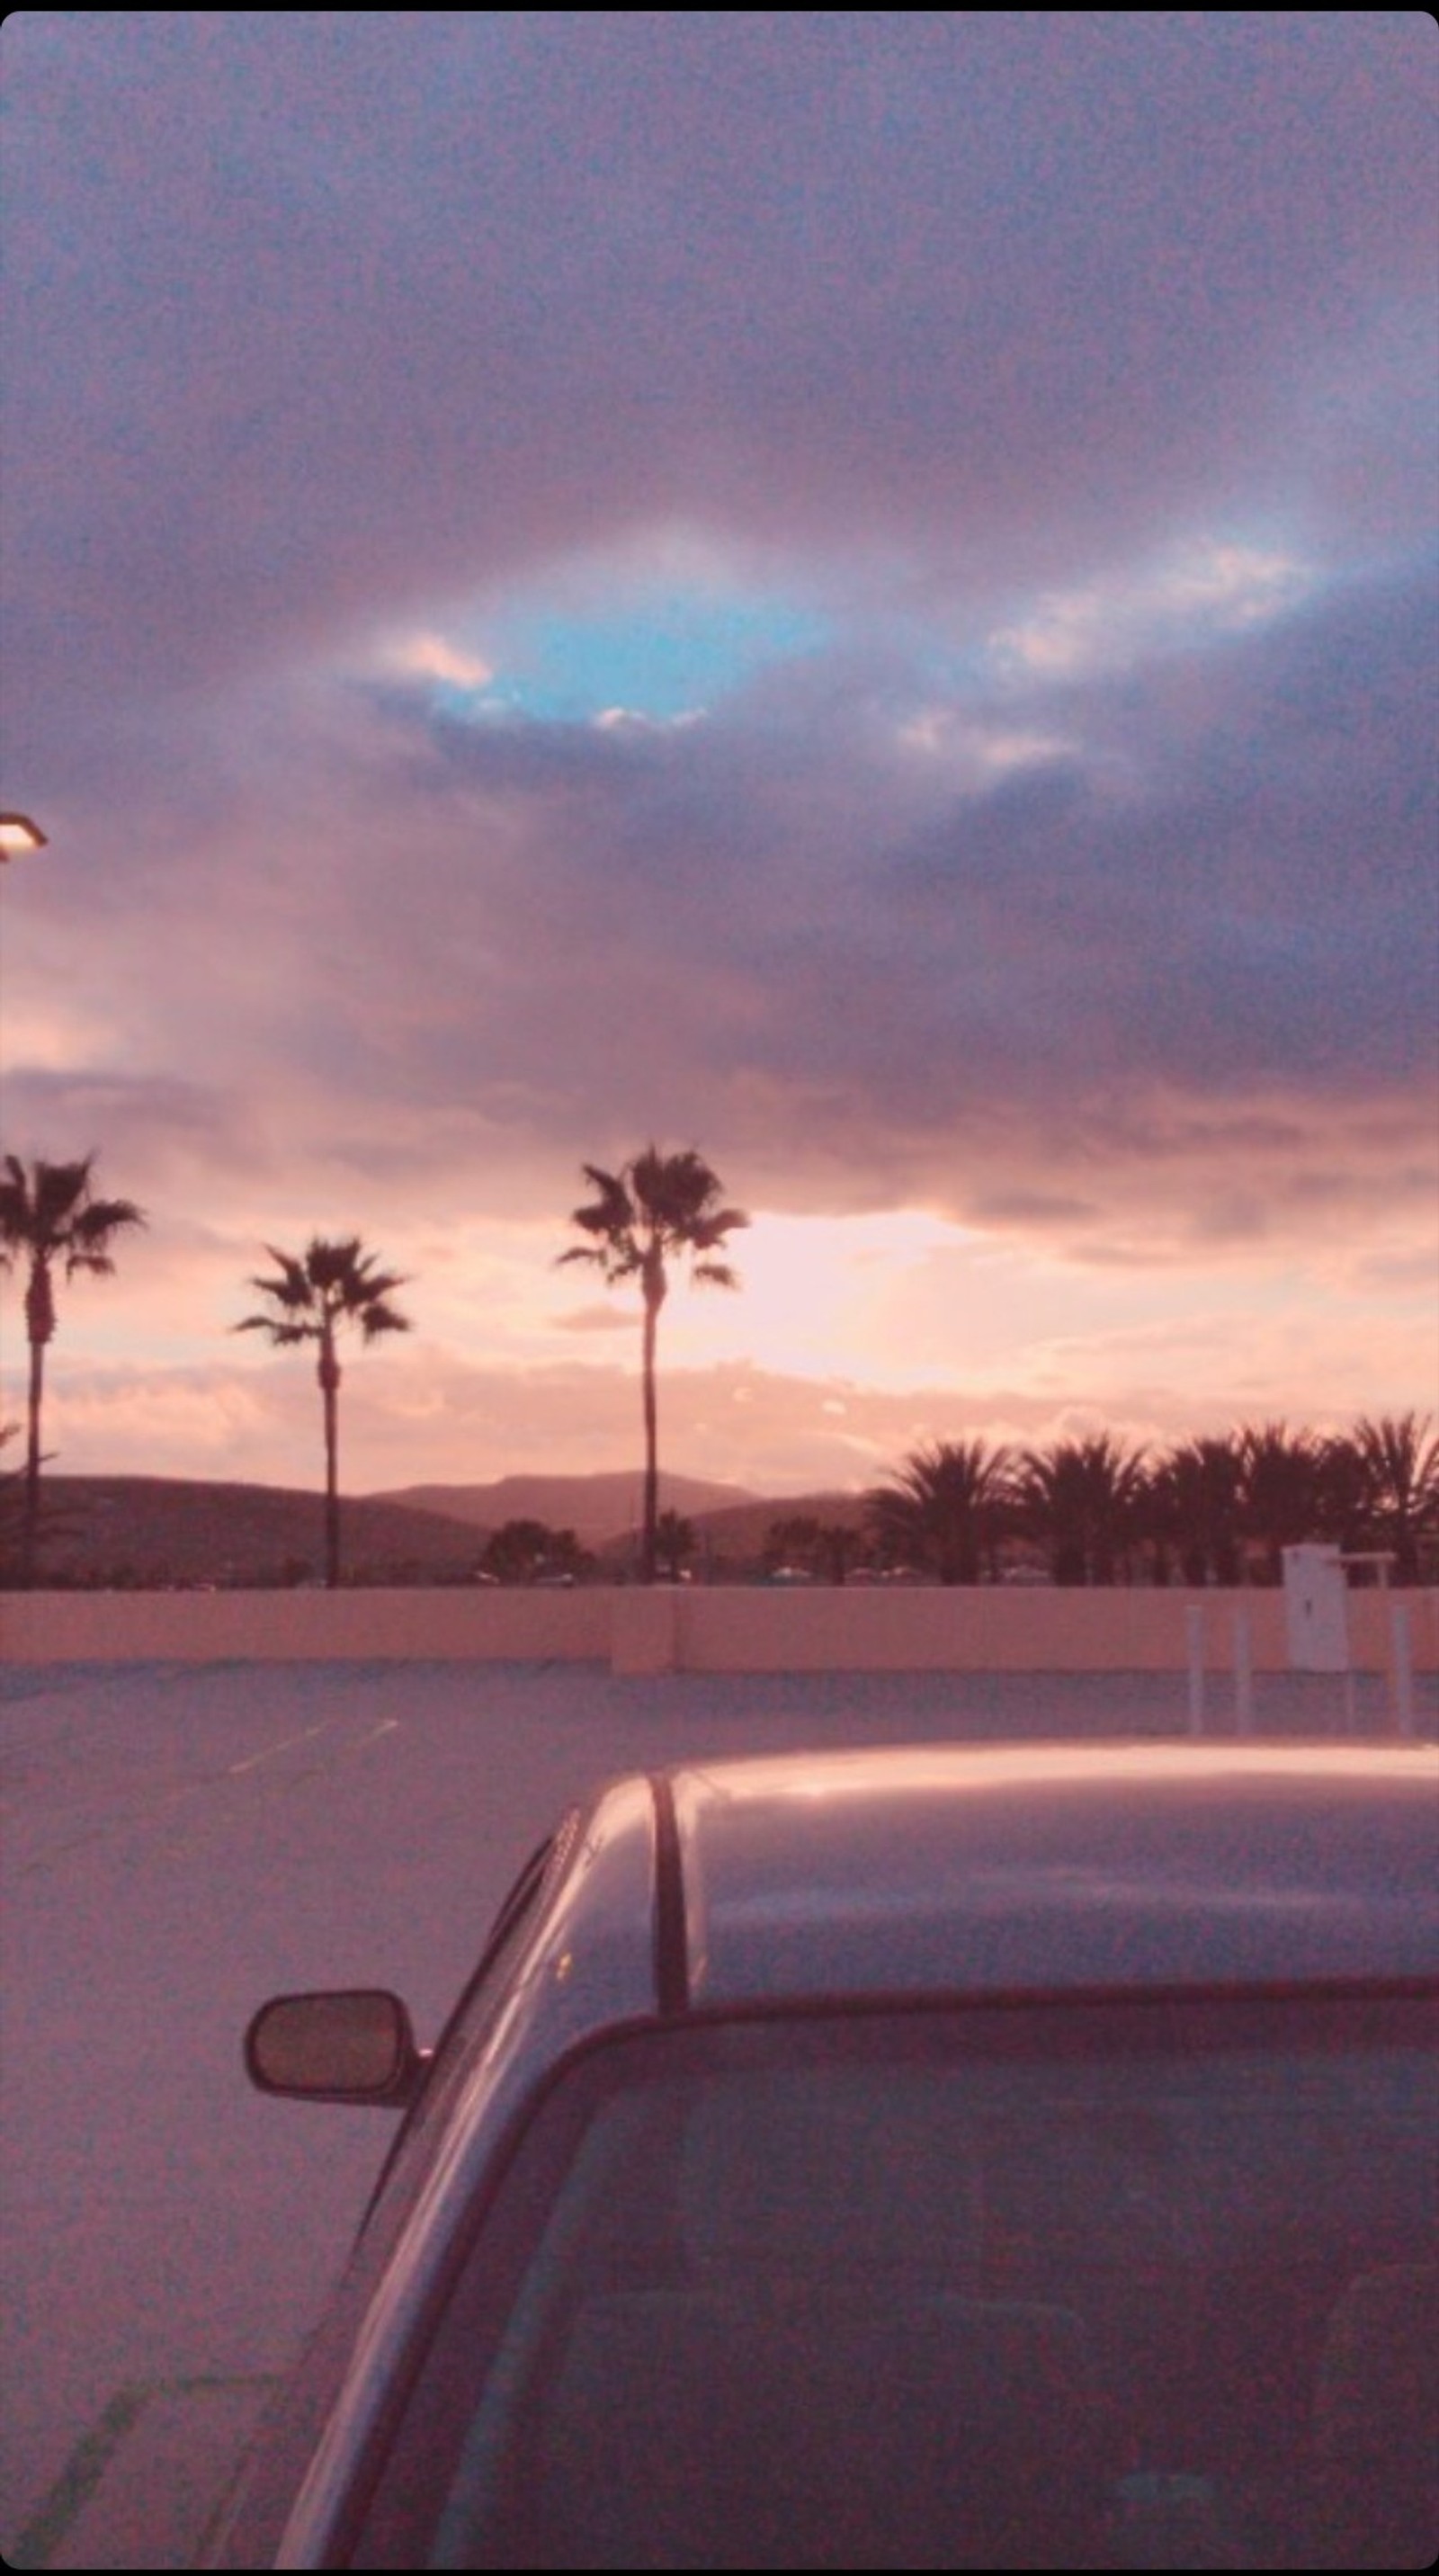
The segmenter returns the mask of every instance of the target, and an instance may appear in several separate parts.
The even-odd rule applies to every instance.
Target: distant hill
[[[251,1484],[140,1477],[89,1477],[52,1474],[43,1479],[41,1576],[144,1586],[171,1583],[280,1583],[320,1578],[324,1568],[324,1504],[321,1492]],[[345,1498],[340,1533],[344,1571],[373,1578],[431,1581],[470,1575],[478,1562],[479,1540],[473,1526],[383,1502]]]
[[[826,1491],[795,1496],[752,1498],[747,1502],[695,1516],[697,1534],[718,1554],[736,1557],[759,1557],[774,1523],[797,1519],[812,1519],[824,1526],[838,1526],[860,1530],[866,1521],[864,1495],[851,1492]]]
[[[572,1528],[581,1545],[595,1550],[638,1530],[643,1516],[643,1476],[637,1470],[578,1475],[515,1474],[487,1484],[426,1484],[370,1496],[369,1502],[437,1514],[488,1532],[513,1519],[535,1519],[554,1529]],[[746,1488],[661,1471],[659,1482],[660,1510],[672,1509],[689,1518],[730,1508],[766,1507]]]
[[[142,1477],[48,1476],[42,1482],[41,1579],[142,1587],[172,1584],[284,1584],[321,1579],[324,1563],[324,1503],[320,1491],[234,1482]],[[588,1476],[515,1475],[481,1485],[427,1485],[342,1501],[342,1558],[346,1578],[403,1583],[469,1579],[475,1572],[486,1535],[513,1519],[537,1519],[553,1529],[570,1528],[610,1575],[629,1571],[642,1512],[642,1478],[629,1471]],[[661,1473],[661,1509],[674,1509],[695,1526],[700,1558],[742,1565],[759,1560],[772,1522],[801,1516],[857,1527],[863,1515],[862,1497],[838,1492],[767,1498],[727,1483]]]

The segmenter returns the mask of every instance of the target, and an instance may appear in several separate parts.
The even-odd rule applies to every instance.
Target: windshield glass
[[[485,2223],[396,2445],[356,2563],[475,2567],[1388,2567],[1431,2564],[1435,2550],[1436,2085],[1413,2000],[1059,2004],[701,2026],[613,2044],[573,2067],[548,2100]]]

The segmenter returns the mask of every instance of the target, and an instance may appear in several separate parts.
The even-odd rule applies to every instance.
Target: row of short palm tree
[[[1276,1422],[1238,1428],[1223,1437],[1193,1437],[1158,1453],[1129,1448],[1107,1432],[1022,1451],[974,1440],[921,1446],[868,1499],[868,1521],[881,1554],[924,1567],[947,1584],[973,1584],[999,1571],[1000,1550],[1017,1539],[1041,1548],[1056,1583],[1106,1585],[1145,1571],[1151,1580],[1198,1584],[1280,1579],[1284,1547],[1317,1540],[1388,1557],[1396,1582],[1417,1580],[1424,1546],[1439,1543],[1439,1442],[1427,1417],[1361,1418],[1347,1434],[1324,1436]]]

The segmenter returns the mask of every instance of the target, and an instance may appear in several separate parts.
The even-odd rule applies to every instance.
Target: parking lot
[[[1182,1734],[1187,1724],[1184,1676],[786,1675],[617,1679],[600,1667],[387,1663],[57,1666],[12,1669],[0,1715],[5,1790],[3,2205],[0,2546],[12,2566],[164,2568],[190,2565],[267,2389],[294,2357],[346,2248],[393,2116],[265,2102],[244,2085],[237,2042],[255,2001],[287,1986],[385,1982],[407,1995],[423,2037],[434,2031],[517,1864],[572,1794],[609,1772],[690,1754],[880,1740]],[[1255,1717],[1266,1732],[1338,1734],[1349,1723],[1343,1685],[1324,1675],[1263,1682]],[[1352,1715],[1366,1732],[1387,1725],[1384,1684],[1360,1678]],[[1422,1684],[1418,1721],[1430,1733],[1439,1719],[1433,1680]]]

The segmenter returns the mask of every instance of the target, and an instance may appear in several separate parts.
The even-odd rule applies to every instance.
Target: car
[[[1439,2545],[1435,2404],[1439,1766],[1429,1744],[1197,1742],[893,1747],[683,1763],[609,1784],[529,1860],[434,2051],[421,2053],[402,2002],[385,1990],[272,1998],[246,2034],[249,2074],[272,2093],[405,2108],[337,2297],[252,2453],[207,2564],[250,2568],[1385,2568],[1432,2565]]]

